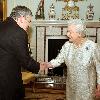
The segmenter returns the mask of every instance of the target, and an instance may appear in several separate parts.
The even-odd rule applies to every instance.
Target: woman
[[[66,100],[94,100],[95,95],[96,83],[96,78],[97,80],[98,86],[98,90],[99,92],[100,82],[100,58],[99,60],[100,55],[100,51],[97,45],[97,44],[92,41],[87,39],[86,36],[86,27],[82,20],[78,19],[73,19],[75,20],[69,20],[68,23],[67,35],[69,39],[69,41],[65,43],[60,51],[60,52],[56,58],[51,60],[47,65],[48,68],[53,67],[53,68],[58,66],[62,63],[65,62],[65,63],[67,67],[67,71],[66,88]]]

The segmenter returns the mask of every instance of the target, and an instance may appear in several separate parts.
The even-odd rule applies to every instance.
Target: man
[[[51,60],[47,65],[48,68],[52,67],[53,68],[58,66],[62,63],[65,62],[65,63],[67,67],[67,71],[66,88],[66,100],[94,100],[95,96],[96,84],[97,84],[97,93],[100,92],[100,49],[97,45],[97,44],[90,40],[86,38],[86,26],[84,22],[82,20],[78,19],[73,19],[75,20],[69,20],[68,23],[67,36],[69,39],[62,47],[61,51],[60,52],[56,58]],[[96,81],[97,78],[97,82]]]
[[[33,59],[30,56],[28,46],[28,36],[26,30],[30,27],[32,18],[32,13],[30,9],[24,6],[18,6],[14,8],[13,9],[9,17],[4,21],[0,23],[0,100],[23,100],[25,95],[24,92],[24,91],[21,72],[21,67],[22,67],[34,73],[38,73],[39,69],[42,70],[43,68],[42,64],[41,64],[37,62]]]

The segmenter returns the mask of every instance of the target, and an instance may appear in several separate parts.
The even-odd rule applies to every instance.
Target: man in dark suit
[[[29,71],[33,72],[34,73],[38,73],[39,71],[44,69],[44,66],[38,62],[37,62],[31,57],[30,56],[28,46],[28,36],[26,30],[27,32],[28,26],[29,28],[31,23],[32,17],[32,13],[30,9],[24,6],[18,6],[14,8],[13,9],[10,15],[7,19],[0,23],[0,100],[23,100],[24,98],[25,93],[23,86],[21,71],[21,67],[23,67]]]

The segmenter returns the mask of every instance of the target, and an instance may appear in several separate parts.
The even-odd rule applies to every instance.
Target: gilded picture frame
[[[3,21],[7,16],[7,0],[0,0],[0,21]]]

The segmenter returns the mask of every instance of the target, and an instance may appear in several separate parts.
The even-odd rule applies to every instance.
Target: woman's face
[[[80,35],[76,30],[76,26],[74,25],[69,25],[67,31],[67,35],[69,39],[69,42],[76,42],[80,36]]]

